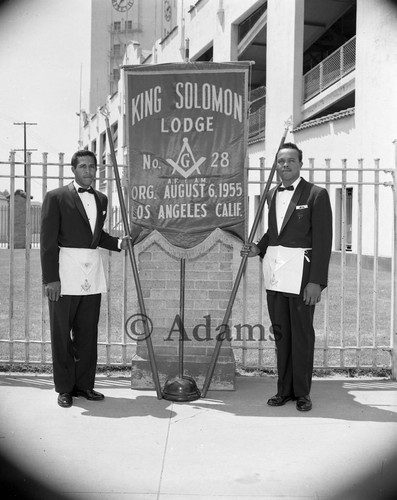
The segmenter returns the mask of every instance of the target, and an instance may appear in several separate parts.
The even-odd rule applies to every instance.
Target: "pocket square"
[[[296,210],[300,209],[304,209],[308,208],[308,205],[297,205],[296,208]]]

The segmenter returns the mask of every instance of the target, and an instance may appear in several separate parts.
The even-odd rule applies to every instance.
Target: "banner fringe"
[[[192,248],[186,249],[172,245],[163,235],[156,230],[153,230],[149,236],[135,246],[136,251],[139,253],[146,251],[152,244],[156,244],[161,247],[164,251],[172,257],[179,259],[194,260],[210,250],[216,243],[220,242],[233,247],[233,245],[239,243],[242,245],[243,243],[240,239],[218,228],[216,228],[204,241]]]

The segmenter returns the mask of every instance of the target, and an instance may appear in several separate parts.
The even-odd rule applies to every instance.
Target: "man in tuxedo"
[[[108,234],[103,228],[106,217],[108,200],[104,194],[90,187],[96,177],[97,163],[95,154],[87,150],[80,150],[75,153],[71,160],[72,169],[75,179],[70,184],[48,192],[43,200],[40,241],[42,273],[45,293],[49,300],[49,311],[54,383],[58,398],[58,404],[62,407],[70,407],[73,403],[72,396],[81,396],[93,401],[104,400],[104,395],[94,390],[97,354],[98,325],[102,292],[106,292],[106,282],[99,247],[115,251],[127,248],[129,236],[119,239]]]
[[[258,255],[263,259],[263,268],[269,314],[276,343],[278,376],[277,393],[266,402],[271,406],[281,406],[291,400],[296,400],[296,408],[300,411],[308,411],[312,409],[310,394],[313,366],[315,335],[313,324],[315,305],[321,301],[321,292],[327,285],[332,242],[332,214],[328,192],[323,188],[308,182],[300,177],[302,162],[302,152],[294,143],[284,143],[277,153],[277,172],[282,182],[269,191],[267,201],[269,206],[267,231],[257,244],[245,244],[240,253],[250,257]]]

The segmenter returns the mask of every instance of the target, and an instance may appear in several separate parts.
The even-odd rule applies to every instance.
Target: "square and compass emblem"
[[[176,171],[179,173],[186,179],[194,172],[201,175],[199,168],[206,159],[206,157],[201,157],[196,161],[192,150],[189,144],[187,136],[183,140],[182,147],[176,162],[168,157],[166,160],[173,168],[173,175]]]

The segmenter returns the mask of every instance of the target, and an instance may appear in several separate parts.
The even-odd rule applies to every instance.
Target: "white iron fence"
[[[337,162],[328,158],[322,162],[309,159],[307,167],[302,169],[302,175],[308,180],[328,189],[333,207],[333,221],[334,237],[328,287],[323,291],[321,303],[316,307],[315,320],[316,336],[315,367],[319,369],[372,369],[391,368],[395,377],[397,355],[396,346],[396,243],[397,199],[395,189],[395,169],[383,169],[378,159],[368,165],[361,158],[353,165],[344,160]],[[237,359],[244,367],[249,369],[276,368],[274,344],[269,328],[262,329],[257,325],[270,325],[266,305],[261,264],[250,259],[239,299],[242,304],[242,324],[246,325],[243,338],[237,343],[241,351],[235,350]],[[267,175],[262,166],[257,169],[251,169],[251,175],[256,171],[256,179],[251,183],[264,187]],[[385,248],[392,249],[387,258],[383,256]],[[257,237],[262,235],[265,229],[264,221]],[[364,242],[366,251],[370,246],[371,252],[364,252]]]
[[[323,298],[316,311],[316,338],[315,367],[319,369],[391,369],[395,379],[397,360],[396,341],[396,229],[397,213],[395,169],[384,169],[377,160],[370,165],[361,160],[352,165],[344,161],[310,159],[302,174],[307,180],[326,187],[330,194],[334,212],[334,249],[331,261],[329,286],[323,293]],[[0,162],[2,169],[0,180],[8,183],[9,198],[0,205],[0,364],[6,366],[23,364],[30,366],[51,364],[51,357],[47,302],[42,291],[39,252],[39,232],[40,202],[48,190],[70,182],[71,176],[65,174],[65,165],[61,154],[58,163],[49,164],[45,153],[42,162],[33,164],[29,153],[26,167],[11,157],[9,162]],[[238,364],[246,369],[264,369],[275,368],[275,350],[268,317],[259,259],[249,259],[247,269],[233,308],[232,321],[234,326],[233,347]],[[102,255],[107,269],[108,292],[103,299],[100,324],[99,351],[99,364],[113,367],[128,366],[137,346],[126,335],[124,327],[127,318],[136,311],[136,293],[126,255],[104,251]],[[106,228],[111,234],[122,235],[122,227],[115,197],[115,189],[111,166],[103,165],[106,175],[101,181],[109,200],[109,215]],[[249,219],[253,218],[267,176],[262,159],[259,165],[249,169],[250,212]],[[393,236],[391,256],[383,257],[379,251],[384,233]],[[266,209],[258,233],[258,239],[265,230]],[[237,270],[240,261],[238,244],[235,250],[235,265]],[[372,249],[370,253],[363,251],[363,240],[367,247],[370,239]],[[26,194],[17,188],[23,183]],[[389,216],[383,217],[386,210]]]

